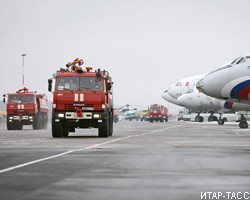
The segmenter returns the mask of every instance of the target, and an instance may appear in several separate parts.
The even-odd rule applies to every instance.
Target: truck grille
[[[82,110],[94,110],[94,105],[87,105],[85,104],[84,106],[80,105],[79,106],[71,104],[65,104],[65,110],[75,110],[77,108],[82,108]]]

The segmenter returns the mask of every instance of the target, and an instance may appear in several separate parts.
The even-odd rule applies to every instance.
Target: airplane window
[[[232,65],[233,65],[238,61],[239,61],[241,57],[239,57],[235,59],[231,64]]]
[[[245,63],[246,62],[245,58],[242,57],[236,64],[237,64],[237,65],[241,63]]]
[[[182,84],[183,83],[179,82],[175,85],[178,86],[182,86]]]

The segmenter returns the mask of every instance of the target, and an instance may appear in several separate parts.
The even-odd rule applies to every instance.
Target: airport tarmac
[[[68,138],[52,138],[50,129],[34,131],[27,126],[21,131],[7,131],[4,123],[0,125],[0,200],[6,200],[72,200],[84,199],[89,200],[118,200],[188,200],[211,199],[250,199],[250,129],[240,129],[237,123],[226,123],[221,127],[214,122],[210,123],[180,122],[174,121],[153,123],[136,121],[121,121],[114,125],[114,136],[107,138],[97,138],[97,129],[82,129],[70,134]]]

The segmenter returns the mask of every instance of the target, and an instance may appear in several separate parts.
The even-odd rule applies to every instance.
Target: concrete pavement
[[[147,199],[187,200],[206,199],[250,199],[250,129],[239,129],[237,123],[230,123],[220,126],[215,123],[196,123],[171,121],[162,123],[137,122],[122,121],[114,125],[114,136],[107,138],[98,138],[96,129],[79,130],[75,133],[70,133],[69,138],[52,138],[50,129],[33,131],[27,127],[21,131],[7,131],[4,124],[0,126],[0,200],[28,199],[47,200],[58,199],[62,200],[75,199]]]

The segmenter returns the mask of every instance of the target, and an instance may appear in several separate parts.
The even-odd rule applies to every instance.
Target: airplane
[[[215,98],[226,100],[230,102],[229,107],[233,107],[234,103],[235,104],[241,103],[247,107],[250,103],[250,77],[249,79],[250,71],[250,54],[246,54],[237,58],[232,62],[210,73],[205,76],[199,81],[198,81],[196,86],[198,90],[202,92],[207,95],[211,96]],[[244,128],[248,127],[244,114],[244,112],[242,112],[241,116],[241,120],[239,126]],[[242,111],[249,111],[248,109],[243,109]]]
[[[197,117],[196,115],[195,121],[199,122],[203,122],[203,117],[199,115],[202,112],[209,112],[211,113],[207,121],[218,121],[218,125],[223,125],[227,118],[222,118],[222,114],[225,113],[241,110],[250,110],[250,105],[243,104],[243,103],[227,101],[225,100],[220,100],[206,95],[197,90],[195,86],[199,80],[199,76],[201,78],[205,76],[204,74],[198,76],[194,76],[183,79],[176,84],[173,85],[167,90],[162,94],[162,98],[168,101],[177,105],[190,108],[196,112],[197,112]],[[245,122],[241,122],[239,127],[247,128]],[[190,82],[193,87],[187,88],[186,82]],[[219,119],[213,114],[217,111],[220,115]],[[174,97],[177,97],[177,99],[173,98],[169,93],[174,94]],[[177,92],[174,92],[176,88]],[[175,103],[176,99],[178,103]],[[180,93],[180,91],[183,92],[184,93]],[[175,99],[175,101],[172,100]]]
[[[218,121],[217,117],[213,116],[214,112],[221,108],[217,105],[215,105],[211,104],[210,99],[203,94],[202,93],[198,96],[200,97],[204,100],[200,101],[201,98],[197,99],[198,97],[196,93],[199,91],[195,89],[195,86],[198,81],[206,75],[204,74],[200,74],[202,75],[198,75],[185,78],[180,80],[175,84],[171,86],[162,94],[162,98],[174,104],[184,107],[191,108],[195,112],[197,112],[197,117],[196,115],[195,121],[199,122],[203,122],[203,117],[199,115],[201,112],[205,112],[209,111],[211,114],[209,118],[209,121]],[[192,103],[190,104],[187,102],[191,102],[187,99],[190,98],[191,96],[192,100]],[[184,101],[185,95],[188,95],[186,99]]]
[[[244,103],[221,100],[208,96],[202,93],[196,89],[194,92],[181,95],[177,100],[186,106],[190,108],[205,110],[209,111],[211,114],[208,119],[208,121],[218,121],[218,125],[223,125],[226,120],[227,122],[226,118],[222,118],[222,114],[231,112],[236,111],[240,111],[239,114],[244,113],[246,113],[242,111],[250,111],[250,104],[246,104]],[[241,119],[240,122],[239,126],[242,128],[247,128],[248,126],[245,119]],[[198,115],[196,121],[202,122],[204,120]],[[216,111],[217,112],[221,115],[220,116],[218,120],[217,117],[213,115]]]
[[[185,78],[180,80],[175,84],[171,85],[168,90],[168,94],[172,97],[176,99],[183,94],[184,94],[188,93],[193,92],[195,86],[198,81],[206,75],[204,74],[200,74],[202,75],[198,75]],[[166,92],[165,90],[164,94]]]
[[[184,94],[177,98],[177,101],[189,108],[199,111],[196,113],[198,113],[195,119],[195,121],[199,122],[203,122],[204,120],[202,116],[200,116],[200,113],[203,112],[210,112],[210,116],[208,117],[208,121],[214,121],[218,121],[218,123],[218,124],[223,125],[226,120],[221,118],[221,116],[223,112],[221,111],[219,121],[218,120],[218,119],[215,115],[214,117],[214,113],[219,111],[221,108],[220,104],[220,100],[217,100],[204,94],[200,92],[196,89],[193,89],[195,90],[191,93]],[[228,110],[224,110],[224,112],[228,112]]]
[[[250,77],[249,79],[250,71],[250,53],[242,57],[236,58],[233,62],[214,71],[213,71],[202,78],[196,85],[197,89],[206,94],[213,97],[221,99],[236,99],[246,103],[250,103]]]

